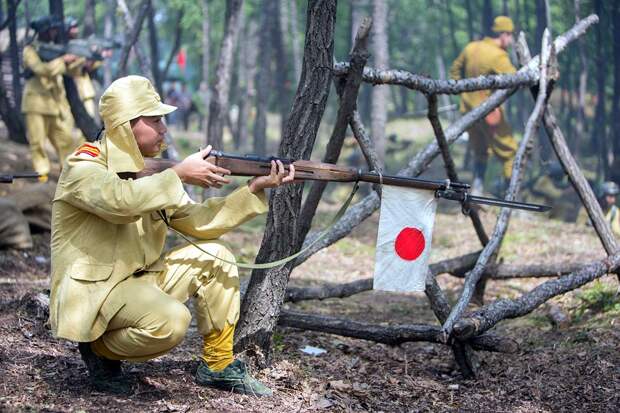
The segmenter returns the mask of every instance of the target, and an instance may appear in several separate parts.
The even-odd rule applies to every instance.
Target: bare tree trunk
[[[302,60],[299,36],[298,17],[297,0],[285,0],[289,2],[289,6],[288,10],[289,12],[290,34],[292,46],[292,50],[293,64],[295,72],[295,84],[299,81],[301,74],[301,68]]]
[[[174,37],[173,44],[171,49],[163,71],[159,74],[160,82],[163,83],[167,77],[172,63],[179,50],[181,46],[183,31],[182,21],[184,13],[184,9],[182,7],[177,13],[175,20],[175,24]]]
[[[115,25],[115,17],[117,5],[116,4],[116,0],[107,0],[106,5],[106,11],[104,21],[104,38],[110,38],[113,36]],[[104,59],[103,69],[104,87],[107,87],[112,81],[112,69],[110,59]]]
[[[272,55],[273,50],[271,45],[270,30],[271,25],[274,24],[273,17],[269,12],[269,8],[263,7],[260,14],[259,54],[258,57],[258,71],[256,77],[256,117],[253,132],[254,137],[253,148],[253,152],[263,156],[266,152],[267,137],[266,139],[267,116],[269,105],[271,71]]]
[[[382,85],[373,87],[372,94],[371,133],[375,143],[375,148],[382,166],[385,160],[386,142],[385,129],[387,121],[387,105],[389,91],[387,86]],[[374,56],[374,64],[377,69],[387,69],[389,62],[389,58],[387,28],[387,21],[388,3],[382,0],[373,0],[373,26],[372,49]]]
[[[209,115],[206,142],[217,149],[223,149],[223,130],[228,110],[230,86],[232,71],[233,54],[238,35],[240,17],[243,7],[243,0],[226,0],[225,32],[220,47],[220,54],[216,70],[216,76],[211,89],[211,100],[209,108]]]
[[[608,153],[606,115],[606,93],[605,89],[607,73],[607,64],[603,38],[603,30],[608,24],[609,20],[606,16],[602,0],[594,0],[594,6],[595,12],[602,21],[595,27],[596,43],[596,69],[597,95],[595,118],[591,136],[591,141],[596,144],[599,154],[598,156],[599,160],[597,171],[597,178],[606,180],[609,175]]]
[[[138,7],[137,16],[134,20],[125,0],[117,0],[122,13],[124,17],[126,27],[129,34],[127,42],[124,44],[119,61],[119,67],[117,71],[117,77],[124,76],[127,74],[127,66],[130,52],[132,47],[136,56],[143,74],[151,79],[154,79],[148,59],[142,50],[139,41],[139,37],[142,27],[145,18],[151,5],[151,0],[142,0]]]
[[[95,0],[86,0],[84,7],[84,15],[82,35],[83,37],[87,37],[92,35],[96,33],[96,25]]]
[[[151,66],[151,71],[153,75],[153,79],[154,85],[159,94],[162,95],[163,93],[162,79],[159,64],[160,59],[159,48],[159,44],[157,30],[155,23],[155,12],[152,0],[148,10],[147,15],[148,33],[150,54]]]
[[[579,66],[578,97],[578,101],[576,121],[576,126],[575,130],[577,137],[573,153],[574,157],[579,157],[580,147],[579,142],[584,142],[586,130],[585,108],[586,102],[585,102],[587,90],[588,67],[584,47],[584,39],[579,39],[577,42],[577,47],[579,55]],[[575,12],[575,21],[579,23],[580,17],[580,0],[574,0]]]
[[[481,26],[481,33],[486,36],[490,36],[493,34],[491,29],[493,25],[493,15],[492,0],[483,0],[483,7],[481,17],[482,17]]]
[[[16,32],[17,26],[17,2],[14,0],[7,1],[7,16],[10,40],[9,47],[9,57],[11,61],[12,86],[13,90],[14,106],[10,101],[8,93],[4,86],[4,81],[0,78],[0,116],[8,130],[8,135],[10,140],[21,144],[28,144],[25,127],[21,113],[21,94],[22,96],[20,73],[20,63]],[[4,22],[4,18],[0,18],[0,22]]]
[[[280,129],[281,135],[283,135],[290,104],[290,84],[288,76],[289,68],[287,55],[284,42],[285,35],[282,31],[283,24],[282,19],[283,18],[281,4],[281,0],[269,0],[265,7],[269,8],[276,21],[271,27],[271,40],[274,50],[275,65],[276,69],[274,73],[275,81],[277,92],[276,101],[277,101],[280,114]]]
[[[296,159],[309,159],[326,105],[332,79],[332,74],[335,20],[336,16],[336,0],[309,0],[303,64],[301,77],[279,151],[280,156]],[[242,305],[240,321],[237,327],[236,342],[236,349],[255,350],[269,359],[272,332],[276,324],[285,295],[286,287],[292,266],[292,262],[281,267],[264,271],[258,270],[253,271],[250,283]],[[290,185],[272,190],[265,234],[256,262],[265,262],[284,257],[299,250],[303,240],[298,237],[298,219],[302,196],[302,185]],[[289,234],[285,238],[282,234]]]
[[[237,126],[235,137],[235,149],[246,148],[248,141],[248,120],[251,107],[251,103],[254,99],[255,91],[254,77],[256,73],[257,49],[257,44],[256,40],[257,34],[257,26],[255,20],[250,20],[244,30],[244,37],[240,44],[240,53],[239,76],[240,87],[239,108]]]
[[[620,6],[619,2],[613,2],[611,17],[613,24],[613,40],[614,76],[613,91],[611,119],[613,119],[613,123],[611,128],[613,131],[613,167],[610,169],[611,173],[610,178],[616,182],[620,182]]]
[[[459,54],[460,48],[459,50],[458,43],[456,37],[456,26],[454,20],[454,15],[452,9],[451,0],[445,0],[445,7],[448,18],[448,26],[452,49],[452,55],[456,58]]]
[[[472,9],[471,0],[465,0],[465,3],[467,15],[467,23],[469,39],[471,41],[475,40],[476,37],[474,32],[473,23],[473,13]]]
[[[211,60],[210,57],[210,28],[209,5],[210,0],[203,0],[202,3],[202,72],[202,80],[207,86],[209,83],[209,65]],[[205,109],[208,109],[210,104],[210,93],[205,93],[203,105]],[[208,113],[204,113],[205,117],[201,126],[201,130],[206,130]]]

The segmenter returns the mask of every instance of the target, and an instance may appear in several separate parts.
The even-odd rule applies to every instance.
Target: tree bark
[[[355,44],[350,55],[351,68],[346,79],[341,79],[341,85],[336,88],[340,98],[340,104],[332,134],[328,142],[322,162],[334,164],[338,161],[352,114],[356,109],[356,105],[363,69],[369,56],[367,45],[368,35],[372,25],[371,19],[367,18],[360,25]],[[314,181],[302,209],[300,216],[299,238],[304,240],[310,228],[320,200],[327,185],[327,181]]]
[[[128,38],[121,51],[121,55],[119,59],[119,66],[116,77],[127,76],[127,66],[131,49],[133,49],[139,63],[142,74],[152,79],[154,79],[149,62],[140,45],[139,38],[143,23],[148,13],[151,4],[151,0],[142,0],[138,7],[138,14],[134,20],[128,7],[125,0],[117,0],[120,9],[124,17],[126,28],[129,33]]]
[[[156,24],[155,23],[155,11],[153,5],[153,0],[150,0],[151,2],[148,8],[147,15],[147,21],[151,68],[151,72],[153,75],[153,80],[155,88],[161,96],[163,94],[163,81],[159,65],[160,58],[159,49],[159,44]]]
[[[265,155],[266,151],[267,137],[266,138],[267,116],[269,105],[272,55],[273,51],[270,35],[270,27],[274,24],[273,17],[269,12],[269,8],[261,7],[260,22],[258,68],[256,79],[256,117],[254,125],[253,136],[254,140],[253,145],[253,153],[260,155]]]
[[[211,145],[217,149],[223,149],[223,132],[229,105],[229,97],[232,69],[233,54],[240,27],[239,22],[243,7],[243,0],[227,0],[226,4],[225,29],[220,48],[220,54],[216,69],[216,75],[211,90],[211,99],[209,109],[209,115],[206,140],[206,143]]]
[[[309,0],[308,7],[306,38],[302,74],[278,153],[282,157],[297,159],[309,159],[323,113],[327,102],[332,76],[336,0]],[[248,349],[258,347],[261,353],[269,358],[270,352],[271,336],[279,315],[292,265],[288,264],[282,267],[263,271],[253,270],[248,291],[242,304],[240,321],[237,327],[236,348]],[[303,242],[298,236],[298,221],[303,187],[299,185],[290,185],[272,190],[265,234],[256,262],[265,262],[284,257],[299,250]],[[289,234],[286,238],[281,234]]]
[[[492,36],[493,33],[491,29],[493,25],[493,11],[492,4],[491,0],[483,0],[483,6],[481,15],[482,19],[481,24],[481,32],[486,36]]]
[[[610,178],[616,182],[620,182],[620,2],[612,2],[611,20],[613,23],[613,55],[614,63],[613,70],[614,76],[613,89],[612,108],[611,119],[613,119],[612,127],[613,135],[613,164],[611,169],[610,167],[611,174]]]
[[[20,72],[20,65],[19,50],[17,42],[17,8],[18,2],[14,0],[7,1],[7,13],[6,22],[8,23],[10,40],[9,47],[9,57],[11,60],[11,68],[13,95],[15,105],[11,104],[7,91],[4,86],[4,82],[0,80],[0,115],[9,132],[8,135],[10,140],[20,144],[27,144],[26,130],[21,112],[21,100],[22,92]]]
[[[95,6],[96,0],[86,0],[84,7],[84,15],[82,35],[84,37],[88,37],[96,33],[96,17]]]
[[[280,135],[283,136],[286,123],[286,118],[290,107],[291,83],[289,79],[289,61],[286,51],[286,46],[284,42],[285,36],[282,30],[284,17],[282,13],[282,8],[283,0],[268,0],[266,7],[270,9],[270,13],[274,16],[275,24],[271,25],[271,41],[274,52],[275,66],[274,78],[275,88],[277,93],[276,100],[280,116]]]
[[[240,43],[240,62],[238,75],[240,84],[240,94],[238,102],[239,110],[238,114],[237,127],[234,136],[235,150],[246,147],[248,140],[248,120],[251,107],[250,103],[254,100],[255,90],[254,77],[256,73],[257,51],[257,44],[256,39],[258,32],[256,22],[252,20],[244,27],[244,38]]]
[[[387,121],[387,107],[389,91],[386,85],[378,85],[373,88],[372,93],[371,134],[375,143],[375,148],[381,164],[385,161],[386,142],[385,129]],[[374,65],[379,69],[387,69],[389,62],[389,57],[387,27],[388,2],[381,0],[373,0],[373,25],[372,48],[374,59]]]
[[[597,181],[608,179],[610,166],[608,159],[607,126],[606,99],[607,57],[605,51],[603,39],[603,30],[610,20],[605,17],[606,13],[602,0],[594,0],[594,7],[595,12],[601,19],[601,23],[595,28],[596,44],[596,55],[595,59],[596,65],[596,71],[597,97],[594,123],[592,128],[591,141],[596,144],[598,151],[599,166],[597,172]]]

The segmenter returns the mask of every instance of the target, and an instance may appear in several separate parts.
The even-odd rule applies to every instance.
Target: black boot
[[[131,391],[131,386],[128,380],[122,375],[121,361],[106,359],[95,354],[91,347],[91,343],[86,342],[78,343],[78,348],[82,359],[86,365],[91,383],[96,390],[106,392],[121,394],[129,394]]]

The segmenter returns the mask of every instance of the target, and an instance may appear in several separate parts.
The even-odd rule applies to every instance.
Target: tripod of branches
[[[544,34],[540,56],[531,57],[523,33],[519,38],[518,53],[521,69],[515,74],[484,76],[456,81],[436,80],[401,70],[381,70],[365,67],[368,56],[367,43],[372,21],[367,17],[360,26],[348,62],[332,63],[335,0],[310,1],[308,9],[307,28],[302,74],[278,155],[296,159],[309,159],[331,81],[335,83],[340,106],[323,161],[333,163],[338,160],[347,128],[351,128],[371,170],[380,170],[377,153],[357,111],[356,102],[361,83],[398,85],[423,93],[428,101],[428,117],[437,140],[417,154],[399,174],[408,177],[419,176],[437,155],[441,154],[448,179],[459,180],[449,148],[464,131],[503,103],[519,88],[530,88],[535,102],[516,156],[506,199],[511,201],[517,197],[536,130],[542,123],[557,156],[584,206],[607,253],[607,257],[590,263],[505,265],[495,262],[510,219],[510,209],[502,209],[491,234],[487,234],[475,209],[468,212],[483,249],[479,252],[454,258],[430,265],[426,282],[426,294],[439,324],[378,325],[281,309],[283,302],[349,296],[372,289],[372,279],[366,279],[344,284],[330,284],[312,288],[286,288],[291,271],[314,254],[344,237],[380,206],[380,187],[353,205],[325,237],[295,261],[282,267],[268,270],[254,270],[249,285],[244,286],[241,316],[237,331],[236,347],[260,366],[269,360],[272,331],[277,325],[330,333],[394,345],[411,341],[442,343],[451,347],[463,377],[475,377],[479,365],[475,351],[517,352],[518,345],[515,340],[488,331],[500,321],[525,315],[556,296],[577,288],[606,274],[616,272],[620,263],[620,251],[595,196],[571,153],[548,100],[558,73],[556,56],[598,22],[596,14],[585,18],[553,41],[548,31]],[[297,251],[317,236],[308,230],[324,188],[322,184],[315,182],[302,206],[300,188],[279,188],[272,193],[266,231],[256,262],[278,259]],[[471,313],[466,313],[466,308],[475,295],[482,299],[486,279],[507,279],[516,277],[546,277],[553,278],[515,299],[496,300]],[[438,116],[438,94],[453,94],[484,89],[495,90],[483,104],[463,116],[444,130]],[[435,279],[441,272],[464,278],[463,290],[456,304],[451,304]]]

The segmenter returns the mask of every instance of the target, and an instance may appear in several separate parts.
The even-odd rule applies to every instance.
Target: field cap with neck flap
[[[138,172],[144,168],[144,160],[137,145],[136,140],[131,128],[130,121],[142,116],[162,116],[170,113],[178,108],[162,103],[159,95],[155,90],[149,79],[141,76],[132,75],[117,79],[106,89],[100,100],[99,109],[106,131],[103,142],[107,153],[107,169],[114,172]]]

